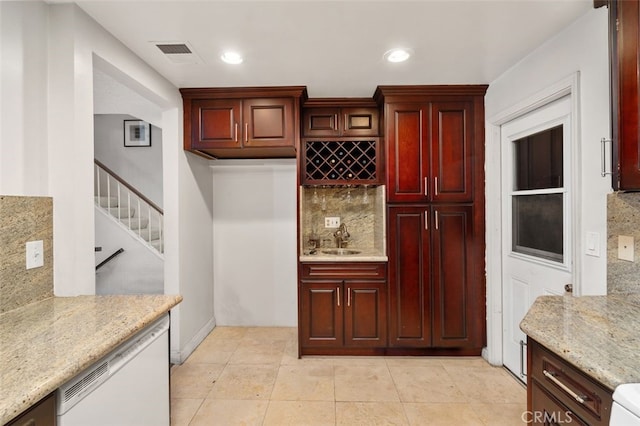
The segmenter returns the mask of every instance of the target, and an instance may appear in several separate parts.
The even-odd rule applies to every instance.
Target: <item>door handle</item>
[[[524,347],[528,345],[522,340],[521,339],[519,343],[520,345],[520,377],[524,377],[528,376],[524,373]]]

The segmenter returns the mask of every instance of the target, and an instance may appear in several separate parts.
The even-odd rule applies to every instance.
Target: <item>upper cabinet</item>
[[[321,99],[310,99],[304,103],[301,124],[303,136],[301,153],[300,178],[301,183],[307,185],[337,185],[384,184],[382,148],[379,136],[380,114],[378,106],[372,98],[323,98]]]
[[[612,185],[615,190],[640,190],[640,132],[639,95],[640,87],[638,79],[638,74],[640,70],[640,5],[638,1],[609,1],[610,25],[610,42],[612,89],[612,137],[613,141],[612,160]]]
[[[308,107],[307,103],[303,110],[303,136],[308,137],[312,137],[323,136],[327,137],[354,136],[379,136],[379,111],[376,105],[355,107]],[[373,103],[371,99],[368,103]]]
[[[422,87],[382,86],[376,90],[376,98],[384,103],[387,172],[386,179],[389,202],[465,202],[474,200],[474,183],[479,182],[475,178],[483,166],[481,162],[483,149],[483,97],[487,86],[436,86]]]
[[[198,88],[180,89],[184,105],[184,149],[209,158],[277,158],[296,157],[300,134],[299,127],[301,102],[306,96],[306,88],[297,86],[292,87],[242,88]]]

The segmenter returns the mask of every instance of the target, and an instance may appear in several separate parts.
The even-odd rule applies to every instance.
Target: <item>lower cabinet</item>
[[[40,401],[7,424],[7,426],[56,426],[56,404],[55,393],[52,393]]]
[[[485,299],[482,263],[478,260],[483,254],[479,247],[479,238],[474,230],[473,205],[428,205],[406,206],[390,206],[388,210],[389,282],[389,347],[395,348],[438,349],[450,349],[454,351],[467,351],[467,355],[478,355],[484,344]]]
[[[528,351],[528,414],[530,423],[536,425],[558,425],[562,424],[602,426],[609,425],[612,402],[612,391],[600,383],[532,339],[528,339],[527,347]]]
[[[382,263],[333,263],[319,262],[301,264],[301,278],[299,284],[299,315],[300,355],[340,353],[342,349],[347,353],[356,353],[358,349],[383,348],[387,345],[386,326],[386,265]]]

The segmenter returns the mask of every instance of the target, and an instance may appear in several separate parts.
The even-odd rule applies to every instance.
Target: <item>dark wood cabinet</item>
[[[55,426],[57,423],[56,408],[56,401],[55,392],[54,392],[41,400],[33,406],[8,423],[7,426]]]
[[[389,264],[389,346],[393,348],[429,348],[454,354],[479,354],[486,341],[485,319],[484,242],[484,101],[485,85],[457,86],[378,86],[374,97],[384,108],[384,135],[386,147],[387,219],[387,237]]]
[[[613,145],[612,154],[612,185],[615,190],[640,190],[640,107],[639,98],[640,86],[638,76],[640,69],[640,2],[636,0],[623,1],[609,1],[610,25],[610,46],[611,66],[612,134]]]
[[[571,424],[596,426],[609,424],[612,402],[612,391],[582,371],[534,340],[529,338],[527,342],[528,358],[528,377],[527,381],[528,399],[528,411],[531,416],[531,423],[537,425]]]
[[[274,87],[270,88],[212,88],[180,89],[183,98],[184,116],[184,149],[209,158],[250,158],[295,157],[300,137],[299,124],[300,104],[307,91],[302,87]]]
[[[386,335],[386,266],[380,263],[329,263],[320,262],[301,264],[301,278],[299,286],[299,313],[300,355],[338,353],[342,350],[369,348],[384,348],[387,342]]]
[[[389,253],[389,346],[400,348],[407,347],[430,348],[463,348],[480,351],[484,342],[483,322],[478,320],[484,311],[481,306],[484,299],[480,286],[474,285],[475,276],[478,272],[474,252],[473,206],[467,205],[424,205],[420,206],[391,206],[388,210],[389,225],[388,230]]]
[[[301,128],[303,135],[300,163],[300,180],[303,185],[378,185],[384,183],[384,157],[382,144],[379,137],[380,121],[379,107],[372,98],[326,98],[307,100],[303,107]]]
[[[303,136],[308,137],[357,137],[361,136],[376,137],[379,135],[379,112],[377,106],[374,105],[370,107],[305,107],[303,110]],[[372,99],[368,103],[373,103]]]
[[[442,101],[418,103],[391,103],[386,108],[387,178],[388,202],[464,202],[473,200],[474,118],[473,103],[469,101]]]

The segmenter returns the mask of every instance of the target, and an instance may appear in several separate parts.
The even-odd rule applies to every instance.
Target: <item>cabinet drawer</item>
[[[556,398],[543,388],[535,381],[533,381],[532,388],[532,408],[527,419],[531,424],[536,425],[553,426],[565,424],[569,424],[575,426],[589,426],[563,404],[559,402]]]
[[[612,402],[612,391],[607,388],[558,356],[551,352],[535,341],[529,340],[531,352],[531,378],[577,415],[589,424],[594,425],[608,425],[609,421]]]
[[[356,262],[348,262],[332,263],[320,262],[318,263],[303,263],[301,272],[302,278],[314,278],[351,279],[355,278],[362,279],[386,279],[386,263]]]

